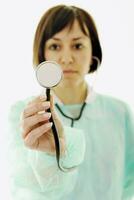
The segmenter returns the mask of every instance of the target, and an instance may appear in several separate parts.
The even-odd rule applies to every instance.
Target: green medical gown
[[[86,100],[86,105],[80,119],[74,122],[74,126],[71,128],[71,120],[63,116],[55,106],[55,108],[63,123],[67,147],[65,155],[61,159],[61,164],[66,167],[76,166],[74,170],[66,173],[63,172],[58,169],[55,156],[50,155],[44,152],[29,149],[24,144],[21,136],[20,123],[20,116],[25,106],[33,97],[18,102],[11,107],[9,118],[8,149],[8,156],[11,194],[13,200],[130,200],[134,194],[134,118],[131,110],[127,103],[113,97],[95,92],[92,89]],[[62,104],[59,99],[55,97],[55,103],[58,103],[63,112],[68,115],[74,117],[78,115],[81,105],[82,104],[68,105]]]

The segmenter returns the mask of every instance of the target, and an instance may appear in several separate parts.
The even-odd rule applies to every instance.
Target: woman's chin
[[[72,86],[75,86],[77,84],[78,80],[73,78],[74,79],[70,78],[64,78],[62,81],[62,83],[65,87],[70,86],[68,87]]]

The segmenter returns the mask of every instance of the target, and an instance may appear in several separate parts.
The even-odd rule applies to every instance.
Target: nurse
[[[53,61],[59,64],[63,73],[63,77],[59,85],[53,88],[51,94],[51,101],[46,101],[46,96],[33,97],[17,102],[11,109],[9,119],[11,127],[10,135],[9,156],[13,159],[10,159],[11,177],[11,192],[14,200],[22,199],[37,200],[76,200],[88,199],[93,200],[125,200],[134,196],[134,120],[133,115],[128,105],[119,99],[95,92],[85,80],[85,76],[96,71],[101,64],[102,60],[102,51],[96,26],[92,16],[86,11],[80,8],[73,6],[59,5],[49,9],[42,17],[37,27],[34,40],[33,53],[33,64],[34,68],[44,61]],[[55,155],[55,145],[52,130],[52,124],[49,120],[52,114],[58,133],[61,149],[61,162],[63,166],[69,168],[74,167],[74,170],[67,173],[61,172],[57,166]],[[51,107],[51,113],[46,110]]]

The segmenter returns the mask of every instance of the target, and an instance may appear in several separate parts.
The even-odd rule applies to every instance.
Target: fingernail
[[[53,123],[51,122],[50,122],[46,124],[46,128],[48,128],[52,127]]]
[[[42,94],[44,95],[40,95],[40,100],[42,101],[46,100],[46,95]]]
[[[42,104],[43,107],[48,108],[50,107],[50,102],[48,101],[44,102]]]
[[[51,113],[44,113],[43,116],[47,118],[50,118],[51,117]]]

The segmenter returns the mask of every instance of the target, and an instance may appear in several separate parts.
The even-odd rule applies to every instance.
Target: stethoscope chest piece
[[[62,78],[62,71],[60,67],[56,62],[50,61],[45,61],[41,63],[37,66],[36,71],[36,77],[38,82],[42,87],[49,88],[56,87],[54,86],[58,85]]]

